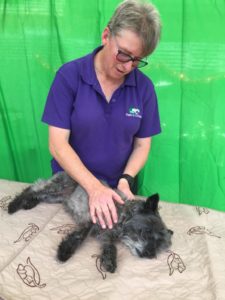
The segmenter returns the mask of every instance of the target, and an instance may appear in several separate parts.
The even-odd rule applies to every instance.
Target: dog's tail
[[[26,188],[9,203],[8,210],[8,214],[12,214],[21,209],[31,209],[37,205],[41,202],[52,203],[60,203],[70,196],[78,184],[73,180],[64,172],[61,172],[54,175],[51,179],[47,180],[39,180],[35,183]]]

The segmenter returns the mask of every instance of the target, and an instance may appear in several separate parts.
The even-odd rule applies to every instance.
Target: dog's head
[[[148,197],[146,201],[140,200],[135,200],[128,203],[129,207],[129,212],[128,217],[125,221],[123,225],[123,231],[121,239],[130,249],[133,254],[140,257],[153,258],[160,252],[169,248],[171,244],[171,237],[173,233],[171,230],[167,229],[160,216],[158,210],[159,194],[155,194],[149,197]]]

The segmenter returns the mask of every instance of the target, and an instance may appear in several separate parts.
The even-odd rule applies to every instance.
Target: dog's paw
[[[12,214],[16,212],[21,209],[28,210],[33,208],[39,204],[40,202],[41,201],[32,195],[26,194],[27,193],[23,193],[15,197],[13,201],[9,203],[8,208],[8,213],[11,214]]]
[[[57,259],[62,262],[66,262],[75,252],[77,249],[79,245],[79,242],[69,239],[64,239],[60,244],[58,248],[57,255]]]
[[[113,245],[111,245],[104,248],[100,257],[100,263],[104,270],[111,273],[114,273],[117,267],[117,251],[115,246]]]
[[[8,213],[11,214],[15,213],[16,212],[22,208],[22,199],[16,197],[13,201],[9,203],[8,208]]]
[[[104,256],[101,256],[100,260],[101,266],[105,271],[112,273],[114,273],[117,267],[116,260],[114,259],[105,258]]]
[[[11,214],[15,213],[18,209],[16,205],[15,206],[14,202],[10,202],[8,206],[8,213]]]
[[[67,235],[65,239],[61,242],[58,248],[57,255],[58,260],[62,262],[64,262],[68,260],[75,252],[80,246],[83,242],[87,235],[90,229],[89,226],[87,229],[86,227],[81,230],[77,231],[76,230],[73,232]]]
[[[57,259],[62,262],[66,262],[72,255],[74,252],[71,247],[69,247],[67,242],[66,241],[62,241],[58,248],[57,255]]]

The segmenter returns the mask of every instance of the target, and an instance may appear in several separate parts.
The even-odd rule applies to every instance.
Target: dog
[[[64,262],[70,258],[84,241],[88,235],[95,236],[100,242],[101,246],[100,263],[104,270],[108,272],[114,273],[117,267],[117,256],[116,241],[120,241],[126,245],[130,250],[132,254],[142,258],[155,258],[160,252],[165,251],[171,246],[171,239],[173,231],[168,229],[162,220],[158,211],[159,194],[155,194],[149,197],[145,201],[141,199],[128,200],[118,189],[114,190],[121,196],[125,203],[123,205],[115,203],[118,215],[118,221],[112,229],[102,229],[99,223],[92,223],[89,211],[88,196],[84,189],[80,186],[68,175],[64,172],[60,172],[47,180],[40,180],[26,188],[9,203],[8,209],[8,213],[12,214],[21,209],[31,209],[42,202],[49,203],[63,203],[65,209],[73,218],[77,226],[75,230],[64,238],[60,244],[57,251],[57,257],[59,261]]]

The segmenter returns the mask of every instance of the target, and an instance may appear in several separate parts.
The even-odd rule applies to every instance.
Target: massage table
[[[66,263],[59,262],[56,258],[57,247],[65,235],[77,226],[69,215],[64,211],[61,204],[41,204],[31,210],[21,210],[11,216],[7,212],[7,206],[14,196],[29,184],[4,180],[0,180],[0,300],[76,300],[80,299],[145,300],[168,300],[172,299],[177,300],[225,300],[225,213],[205,208],[161,201],[159,205],[161,215],[168,228],[174,231],[171,248],[154,259],[139,258],[132,255],[124,245],[118,243],[118,266],[115,273],[107,273],[101,268],[99,258],[100,246],[96,240],[90,237],[86,241]]]

